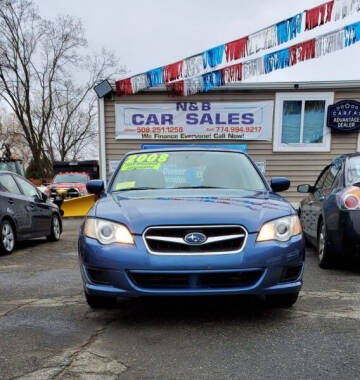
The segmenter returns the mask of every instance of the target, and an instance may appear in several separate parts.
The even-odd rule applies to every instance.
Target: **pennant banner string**
[[[284,44],[293,39],[303,32],[311,30],[331,21],[336,21],[360,11],[360,0],[332,0],[298,14],[290,18],[242,38],[207,50],[202,53],[189,57],[183,60],[136,75],[116,82],[116,88],[119,95],[130,95],[149,88],[199,76],[212,72],[212,70],[244,58],[265,50]],[[250,76],[259,75],[281,68],[288,63],[292,65],[312,56],[315,48],[317,57],[331,51],[335,51],[342,47],[343,42],[349,46],[358,39],[359,29],[350,28],[339,33],[335,36],[327,35],[316,41],[316,45],[297,46],[297,51],[292,46],[287,55],[286,50],[282,53],[276,52],[265,56],[262,63],[256,59],[245,62],[242,67],[242,78],[246,79]],[[198,80],[194,86],[190,85],[191,81],[184,81],[184,92],[192,92],[193,87],[198,88]],[[307,53],[300,53],[304,48]]]
[[[204,74],[197,78],[185,79],[185,83],[183,95],[192,95],[201,92],[206,92],[214,88],[223,86],[230,83],[237,83],[252,77],[268,74],[274,71],[295,65],[304,61],[327,55],[352,45],[360,41],[360,21],[321,36],[266,55],[255,59],[253,59]]]
[[[350,15],[360,11],[360,0],[334,0],[333,15],[333,21],[337,21],[346,17],[350,16]]]
[[[145,89],[149,87],[149,83],[148,79],[147,74],[140,74],[133,77],[131,77],[131,81],[132,91],[134,94]]]

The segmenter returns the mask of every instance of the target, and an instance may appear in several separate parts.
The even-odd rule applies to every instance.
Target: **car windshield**
[[[87,175],[83,174],[61,174],[55,176],[53,183],[86,183],[88,182],[88,178]]]
[[[266,187],[262,179],[255,168],[246,155],[241,153],[206,151],[170,151],[166,152],[160,151],[154,152],[133,154],[128,156],[119,169],[112,184],[111,191],[142,190],[152,189],[201,188],[219,188],[264,191]]]
[[[347,169],[346,181],[348,184],[352,184],[360,182],[360,156],[354,156],[349,158],[348,171]]]

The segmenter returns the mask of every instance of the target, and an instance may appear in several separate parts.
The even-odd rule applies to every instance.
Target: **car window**
[[[11,175],[7,174],[3,174],[1,175],[0,176],[0,181],[1,191],[4,191],[15,194],[21,194],[21,192],[13,177]]]
[[[360,156],[352,156],[348,158],[348,163],[346,167],[346,183],[349,185],[360,182]]]
[[[337,174],[332,185],[331,191],[332,190],[336,188],[341,187],[342,187],[341,182],[340,184],[342,176],[341,175],[341,171],[342,173],[341,169],[340,169]]]
[[[341,180],[343,171],[342,164],[338,165],[334,167],[338,170],[337,171],[332,185],[332,190],[336,188],[341,186]]]
[[[327,169],[321,174],[320,175],[317,180],[315,184],[315,188],[318,189],[322,189],[327,175],[328,174],[329,168],[325,168]]]
[[[35,199],[35,198],[39,198],[39,193],[37,189],[35,187],[25,180],[19,177],[16,177],[16,179],[22,189],[25,196]]]
[[[328,173],[324,181],[323,188],[328,190],[333,188],[333,184],[340,170],[340,168],[335,166],[336,165],[331,165],[328,170],[327,173]]]
[[[73,174],[70,173],[66,174],[60,174],[56,175],[53,181],[53,183],[87,183],[89,179],[87,175],[85,174],[79,174],[75,173]]]

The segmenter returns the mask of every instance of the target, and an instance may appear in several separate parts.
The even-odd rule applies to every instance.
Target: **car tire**
[[[5,219],[1,222],[0,229],[0,253],[6,255],[10,254],[14,251],[16,240],[16,233],[14,228],[11,222],[10,221]]]
[[[296,302],[298,298],[299,294],[299,292],[295,292],[297,293],[276,294],[272,295],[266,295],[266,301],[267,305],[274,307],[277,307],[288,308],[294,305]]]
[[[317,247],[318,262],[319,266],[320,267],[324,269],[328,269],[332,267],[334,263],[334,258],[332,252],[330,251],[329,244],[328,245],[326,230],[325,225],[321,219],[318,230]]]
[[[60,239],[61,233],[61,225],[59,216],[57,214],[53,214],[51,221],[51,230],[50,235],[47,236],[47,240],[50,241],[57,241]]]
[[[115,306],[116,304],[116,297],[100,296],[88,295],[90,294],[85,293],[86,300],[89,306],[94,309],[105,308],[110,308]]]

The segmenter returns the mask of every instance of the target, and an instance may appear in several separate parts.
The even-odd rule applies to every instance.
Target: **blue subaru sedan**
[[[123,158],[105,190],[102,180],[90,181],[87,185],[88,191],[99,195],[99,199],[89,212],[81,228],[78,246],[82,276],[86,298],[90,307],[103,307],[119,298],[149,296],[179,296],[249,294],[265,296],[266,301],[272,304],[285,307],[295,304],[302,285],[305,247],[300,223],[296,212],[288,201],[276,193],[289,187],[289,180],[281,177],[272,179],[269,184],[251,159],[245,154],[237,151],[179,148],[178,149],[139,151],[129,153]]]

